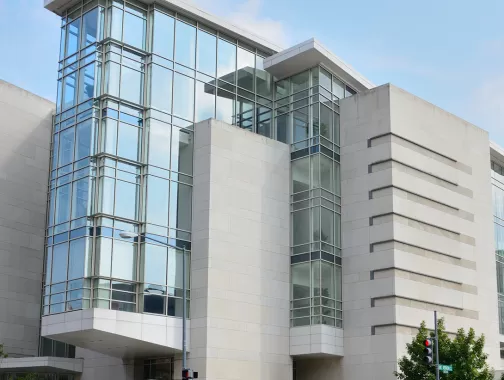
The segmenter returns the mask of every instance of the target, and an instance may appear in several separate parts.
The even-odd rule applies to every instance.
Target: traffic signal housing
[[[429,338],[424,340],[424,362],[429,365],[433,363],[433,340]]]

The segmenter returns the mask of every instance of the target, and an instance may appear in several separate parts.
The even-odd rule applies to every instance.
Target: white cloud
[[[193,4],[215,14],[229,22],[239,27],[264,38],[269,41],[284,48],[289,47],[292,43],[289,33],[284,23],[279,20],[275,20],[269,17],[265,17],[260,13],[263,5],[263,0],[247,0],[243,1],[221,0],[188,0]]]

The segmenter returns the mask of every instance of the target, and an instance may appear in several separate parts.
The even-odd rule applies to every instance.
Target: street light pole
[[[182,371],[187,370],[187,355],[186,334],[187,312],[187,301],[186,270],[186,249],[184,245],[183,250],[182,268],[183,296],[183,307],[182,346],[183,355],[182,356]],[[120,237],[124,239],[131,239],[138,238],[140,235],[136,233],[126,232],[120,232]],[[157,243],[163,245],[167,247],[176,249],[180,251],[180,248],[174,245],[167,243],[162,242],[152,239]]]

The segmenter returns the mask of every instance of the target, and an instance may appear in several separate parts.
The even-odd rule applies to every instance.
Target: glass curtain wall
[[[494,217],[494,231],[496,262],[498,299],[499,321],[500,334],[504,334],[504,167],[492,161],[491,166],[493,207]]]
[[[316,67],[275,83],[275,110],[276,126],[275,131],[277,139],[291,144],[291,292],[291,326],[325,324],[342,328],[341,227],[340,156],[339,99],[356,93],[323,67]]]
[[[44,315],[93,307],[175,316],[182,316],[182,259],[185,252],[189,264],[191,245],[194,123],[213,117],[273,138],[273,79],[263,68],[264,52],[167,9],[134,1],[106,0],[83,0],[68,10],[62,19],[61,46],[51,158],[44,286]],[[122,239],[122,230],[139,234],[136,239]],[[167,243],[179,248],[166,248]],[[187,274],[187,290],[191,280]]]

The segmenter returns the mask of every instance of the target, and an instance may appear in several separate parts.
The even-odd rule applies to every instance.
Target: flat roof
[[[359,73],[351,66],[335,55],[314,38],[313,38],[280,52],[265,59],[264,64],[265,69],[279,79],[285,78],[298,73],[315,66],[321,64],[345,81],[357,91],[363,91],[375,87],[373,83]]]
[[[180,13],[190,18],[203,23],[232,37],[252,45],[268,54],[273,54],[283,49],[282,47],[258,35],[248,31],[240,27],[211,14],[183,0],[137,0],[145,4],[156,4],[163,6]],[[44,0],[44,7],[47,9],[60,16],[68,9],[79,2],[81,0]]]

